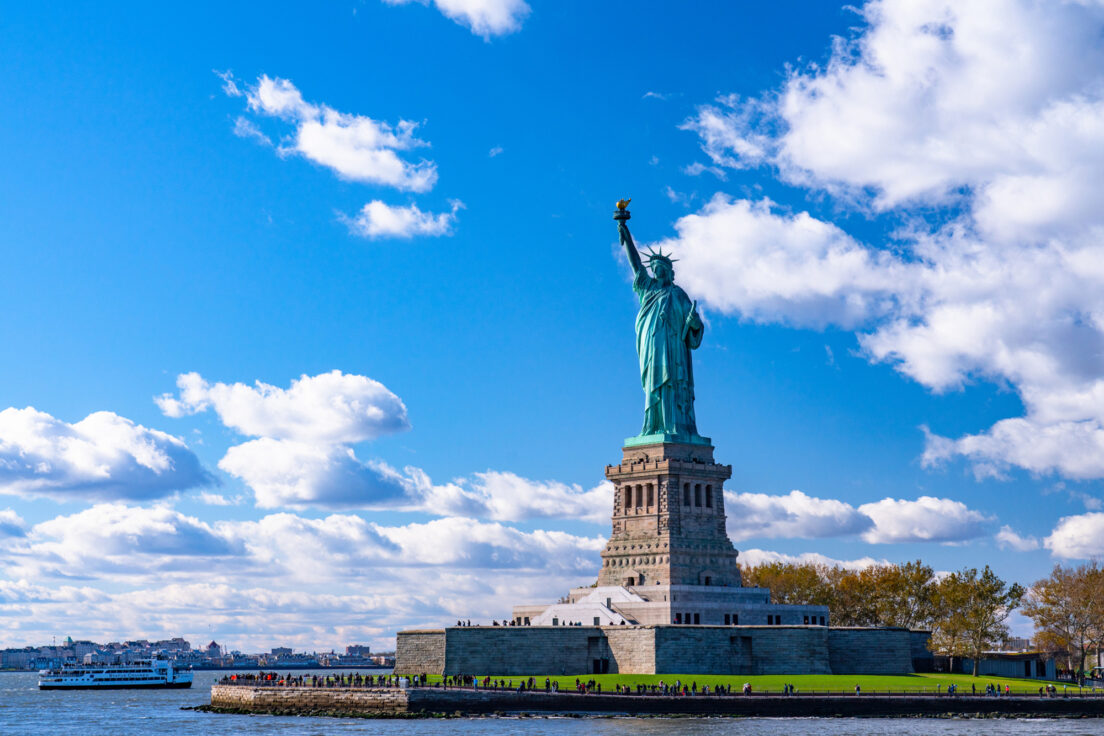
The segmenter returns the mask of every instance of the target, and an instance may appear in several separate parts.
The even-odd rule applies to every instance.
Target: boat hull
[[[191,687],[192,681],[186,682],[158,683],[112,684],[83,684],[77,685],[43,684],[38,685],[40,690],[96,690],[119,689],[183,689]]]

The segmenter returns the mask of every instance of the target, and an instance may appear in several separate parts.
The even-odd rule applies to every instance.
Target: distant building
[[[292,655],[293,651],[291,648],[283,647],[277,647],[271,649],[271,655],[275,657],[288,657]]]
[[[980,676],[1008,677],[1056,680],[1056,664],[1051,656],[1041,652],[1024,652],[1020,653],[1000,652],[984,652],[979,662],[978,672]],[[973,673],[973,659],[969,658],[956,659],[959,671],[968,674]]]
[[[1030,638],[1014,637],[1009,637],[1001,643],[999,651],[1006,652],[1028,652],[1032,650],[1032,644]]]
[[[366,658],[370,656],[370,647],[366,645],[347,645],[345,651],[346,655],[357,657],[364,657]]]
[[[91,641],[83,640],[74,642],[70,639],[70,643],[69,647],[73,650],[74,655],[77,659],[82,660],[88,655],[95,653],[99,649],[99,645]]]
[[[37,651],[33,648],[28,647],[21,649],[11,649],[0,651],[0,668],[7,669],[29,669],[33,661],[37,655]]]

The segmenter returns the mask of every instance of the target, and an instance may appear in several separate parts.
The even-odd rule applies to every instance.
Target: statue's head
[[[670,256],[662,253],[649,251],[649,265],[652,271],[653,277],[663,285],[668,285],[673,283],[674,276],[673,263],[675,259],[670,258]]]

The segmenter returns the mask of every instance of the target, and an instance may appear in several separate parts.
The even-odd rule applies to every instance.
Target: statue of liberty
[[[645,401],[644,421],[641,436],[631,444],[650,442],[676,442],[708,444],[708,440],[698,435],[694,410],[694,385],[691,350],[699,348],[705,329],[696,305],[674,281],[673,259],[661,252],[650,251],[646,254],[651,273],[646,268],[627,228],[628,212],[625,208],[629,201],[621,200],[614,218],[618,220],[619,235],[634,273],[633,288],[640,302],[636,323],[636,343]]]

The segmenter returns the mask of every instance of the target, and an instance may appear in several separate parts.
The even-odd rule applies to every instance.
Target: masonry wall
[[[593,660],[608,656],[608,645],[601,629],[596,627],[452,627],[436,632],[399,632],[397,639],[395,672],[406,674],[491,674],[509,676],[544,674],[573,674],[590,672]]]
[[[903,674],[912,673],[912,633],[904,629],[846,629],[812,626],[661,626],[555,627],[462,627],[433,631],[399,632],[395,672],[402,673],[460,674],[518,676],[541,675],[579,675],[603,671],[638,674]]]
[[[753,671],[757,674],[829,674],[833,672],[831,666],[829,629],[825,627],[763,627],[750,629],[755,635],[751,638]]]
[[[309,714],[313,712],[321,713],[358,715],[366,713],[375,713],[383,715],[396,715],[408,712],[409,707],[407,691],[396,688],[367,689],[278,687],[257,687],[214,684],[211,690],[211,706],[221,709],[251,712]]]
[[[928,647],[931,637],[931,632],[926,630],[911,630],[910,635],[911,656],[913,667],[916,672],[932,672],[935,670],[934,661],[934,654]]]
[[[435,630],[414,630],[402,632],[398,635],[396,643],[396,665],[394,671],[398,673],[421,674],[444,674],[446,651],[446,629]]]
[[[460,674],[491,673],[504,675],[565,674],[588,672],[591,658],[589,648],[600,644],[603,637],[599,628],[591,627],[493,627],[485,628],[461,627],[447,629],[446,674]]]
[[[782,674],[791,673],[830,674],[827,629],[823,627],[666,627],[657,628],[657,672],[671,673],[724,674]]]
[[[657,672],[656,665],[657,652],[655,627],[620,626],[604,628],[610,660],[610,672],[637,674]]]
[[[828,633],[829,652],[831,671],[837,674],[901,674],[913,672],[912,657],[912,635],[908,629],[900,629],[829,628]]]

